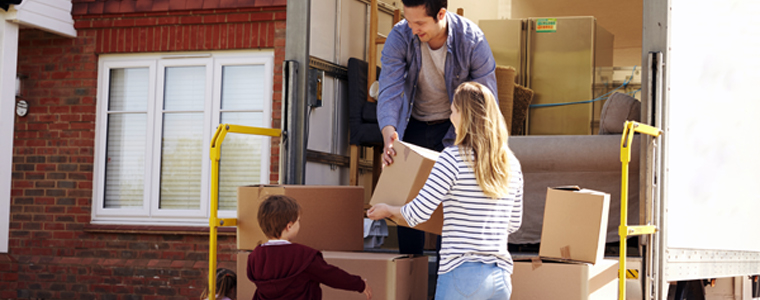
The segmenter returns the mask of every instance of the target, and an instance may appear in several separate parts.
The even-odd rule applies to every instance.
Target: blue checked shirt
[[[422,60],[420,47],[421,43],[417,37],[408,26],[405,19],[394,26],[384,45],[381,58],[382,66],[379,83],[380,87],[379,92],[377,114],[380,130],[388,125],[394,126],[399,135],[399,139],[403,140],[403,136],[411,115],[414,97]],[[449,101],[453,100],[454,91],[462,83],[468,81],[478,82],[490,88],[495,98],[498,93],[495,74],[496,64],[489,45],[479,27],[469,20],[448,11],[446,15],[448,35],[446,44],[447,52],[444,74]],[[455,133],[452,125],[444,140],[444,146],[452,145],[455,137]]]

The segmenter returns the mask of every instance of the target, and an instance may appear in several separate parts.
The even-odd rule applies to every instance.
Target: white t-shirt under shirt
[[[428,43],[424,43],[421,47],[422,59],[422,66],[419,73],[414,102],[412,109],[412,116],[416,119],[422,121],[435,121],[448,119],[451,113],[450,108],[450,104],[444,76],[446,59],[448,51],[445,45],[435,50],[431,49]]]

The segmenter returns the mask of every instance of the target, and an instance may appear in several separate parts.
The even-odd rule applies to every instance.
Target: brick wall
[[[258,8],[238,8],[114,14],[74,15],[78,38],[70,39],[33,29],[22,29],[20,33],[18,72],[24,76],[23,98],[29,102],[30,110],[28,116],[15,119],[9,254],[0,254],[0,299],[198,299],[207,282],[208,254],[208,229],[166,227],[90,226],[92,199],[93,161],[97,82],[97,55],[105,53],[127,53],[266,48],[275,50],[273,93],[272,127],[280,128],[281,67],[284,57],[285,35],[285,6]],[[224,231],[219,235],[219,266],[235,269],[235,231]],[[278,181],[279,157],[278,140],[272,142],[271,181]]]

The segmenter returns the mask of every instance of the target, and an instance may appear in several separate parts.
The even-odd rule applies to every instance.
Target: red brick
[[[136,26],[136,24],[135,19],[133,19],[129,18],[131,19],[126,19],[114,20],[113,22],[113,26],[116,27],[132,27]],[[122,1],[125,2],[132,2],[130,1]]]
[[[117,46],[118,32],[120,31],[116,28],[111,28],[107,29],[107,44],[105,49],[107,49],[103,51],[107,53],[112,53],[116,52]]]
[[[145,36],[141,42],[144,46],[143,51],[150,52],[154,51],[153,44],[154,46],[153,34],[155,31],[155,27],[148,27],[150,28],[145,28]]]
[[[158,18],[157,20],[157,24],[158,26],[167,25],[173,25],[178,24],[179,17],[178,19],[178,17],[170,16],[171,17],[166,17]]]
[[[157,24],[157,19],[153,18],[140,18],[134,20],[134,26],[140,27],[153,26]]]
[[[189,24],[198,24],[202,23],[203,19],[203,17],[201,16],[182,16],[184,17],[180,17],[179,20],[178,24],[188,25]]]
[[[206,16],[202,16],[202,23],[207,24],[220,23],[225,22],[225,16],[221,15],[204,15]]]
[[[127,40],[126,38],[128,29],[126,28],[117,28],[117,33],[115,37],[117,40],[116,52],[122,53],[126,52],[127,46],[126,44]]]
[[[229,24],[224,24],[220,25],[220,31],[221,29],[220,36],[220,44],[218,49],[227,49],[229,44],[230,28],[230,24],[228,23]]]
[[[202,49],[204,50],[211,49],[212,34],[211,30],[211,26],[203,26],[201,29],[203,38],[203,42],[201,48]]]
[[[251,15],[251,21],[269,21],[273,20],[274,16],[272,13],[257,13]]]
[[[132,27],[133,28],[126,28],[126,32],[124,33],[125,41],[125,52],[129,52],[130,53],[135,51],[135,40],[134,36],[135,34],[136,28]]]
[[[156,28],[156,37],[157,38],[153,39],[158,41],[157,46],[157,51],[161,52],[165,50],[166,48],[165,49],[166,42],[165,27],[161,26],[163,27]]]
[[[40,99],[38,104],[44,106],[60,105],[60,98],[52,97],[46,97]],[[60,72],[62,73],[69,74],[68,72]]]
[[[44,229],[47,230],[65,230],[65,225],[62,223],[45,223],[44,225]]]
[[[229,14],[231,15],[227,15],[226,19],[227,23],[244,22],[248,22],[253,21],[251,15],[249,14]]]

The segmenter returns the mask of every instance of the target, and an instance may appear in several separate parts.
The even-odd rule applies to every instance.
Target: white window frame
[[[271,127],[271,95],[273,95],[274,55],[273,51],[245,50],[247,51],[218,51],[199,53],[143,54],[104,55],[99,58],[98,77],[98,86],[94,158],[93,195],[92,200],[93,206],[91,224],[208,226],[210,193],[211,165],[208,146],[220,120],[221,111],[221,98],[222,70],[223,66],[246,65],[264,65],[264,93],[269,96],[263,107],[263,127]],[[204,124],[211,124],[203,131],[203,156],[200,210],[159,210],[160,181],[161,126],[155,123],[162,121],[165,68],[178,66],[206,66],[206,82],[204,110]],[[146,154],[144,202],[142,207],[134,208],[104,208],[106,142],[108,133],[107,122],[111,69],[131,68],[147,67],[149,71],[149,90],[147,116],[146,148],[150,149]],[[266,138],[262,141],[261,172],[261,184],[269,183],[270,155],[270,139]],[[219,210],[218,214],[219,218],[236,218],[236,210]]]

